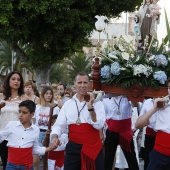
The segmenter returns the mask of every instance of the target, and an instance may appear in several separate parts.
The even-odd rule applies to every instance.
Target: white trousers
[[[61,168],[56,166],[55,165],[55,160],[48,159],[48,170],[64,170],[64,164]]]

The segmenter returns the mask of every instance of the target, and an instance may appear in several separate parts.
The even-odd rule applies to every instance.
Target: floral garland
[[[158,41],[153,40],[149,47],[146,38],[144,46],[137,49],[136,44],[135,44],[132,36],[123,35],[118,38],[114,38],[111,46],[106,40],[102,45],[102,51],[99,56],[102,58],[101,67],[100,71],[102,83],[118,84],[125,88],[129,88],[131,86],[135,83],[139,83],[142,86],[151,86],[155,89],[159,88],[159,86],[166,86],[166,82],[170,74],[170,67],[168,66],[170,62],[170,51],[164,43],[161,53],[158,47]]]

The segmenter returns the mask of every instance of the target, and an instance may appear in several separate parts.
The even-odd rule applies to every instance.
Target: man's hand
[[[156,98],[154,102],[154,108],[158,110],[161,109],[165,109],[166,107],[165,102],[163,98]]]
[[[56,149],[57,147],[61,145],[61,144],[60,140],[56,137],[52,137],[52,140],[49,146],[52,150]]]
[[[91,108],[93,107],[93,103],[95,99],[95,95],[91,92],[86,92],[89,94],[90,98],[90,99],[87,103],[87,107],[90,108]]]

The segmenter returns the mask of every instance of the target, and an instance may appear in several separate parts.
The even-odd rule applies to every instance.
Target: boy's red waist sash
[[[95,129],[92,125],[86,123],[82,123],[79,125],[73,124],[69,125],[69,140],[73,142],[78,144],[82,144],[83,145],[81,151],[82,166],[82,170],[95,170],[95,160],[102,148],[102,143],[99,134],[99,130]]]
[[[156,136],[157,131],[156,133],[152,128],[148,127],[146,129],[146,135],[152,136]]]
[[[158,131],[156,135],[155,143],[154,148],[155,150],[165,155],[170,156],[170,134],[162,131]]]
[[[33,164],[32,148],[33,147],[27,148],[18,148],[8,147],[8,161],[13,164],[18,165],[24,165],[30,169],[30,168]]]
[[[114,132],[119,133],[119,145],[126,150],[130,152],[131,152],[130,143],[133,138],[131,126],[131,118],[127,119],[121,120],[115,120],[111,119],[107,120],[108,128],[109,130]]]
[[[57,161],[55,163],[55,165],[61,168],[63,166],[64,162],[64,150],[60,151],[50,151],[48,155],[48,157],[49,159]]]

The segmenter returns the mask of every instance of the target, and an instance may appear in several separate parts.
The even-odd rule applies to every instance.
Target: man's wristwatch
[[[88,111],[94,111],[94,108],[92,107],[93,108],[89,108]]]

